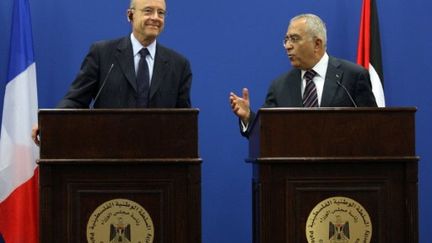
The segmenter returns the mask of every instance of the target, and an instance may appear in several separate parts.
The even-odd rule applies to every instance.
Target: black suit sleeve
[[[80,71],[71,85],[68,91],[61,101],[58,103],[57,108],[88,108],[93,96],[94,96],[98,89],[99,71],[99,60],[98,47],[95,43],[91,47],[89,52],[81,65]]]
[[[189,61],[185,60],[185,62],[178,91],[178,96],[176,104],[177,109],[178,108],[191,108],[190,92],[192,80],[192,74],[190,65]]]
[[[273,81],[268,90],[263,108],[269,108],[278,107],[278,105],[276,97],[276,93],[277,91],[276,86],[277,86],[275,81]]]
[[[276,96],[275,94],[277,90],[276,90],[275,86],[277,86],[275,81],[273,81],[268,90],[265,101],[263,105],[263,108],[269,108],[278,107]],[[251,108],[250,119],[250,120],[246,131],[243,131],[242,123],[240,119],[239,120],[239,124],[241,135],[247,138],[249,138],[250,133],[252,128],[255,121],[256,114]]]
[[[243,129],[242,122],[240,118],[238,119],[239,123],[240,132],[243,137],[249,138],[250,133],[252,128],[255,121],[256,114],[255,112],[251,110],[250,115],[250,119],[248,125],[247,124],[247,128],[244,132]]]
[[[360,72],[359,71],[356,78],[356,82],[354,94],[354,98],[357,105],[357,106],[362,107],[375,107],[377,106],[375,98],[373,93],[372,90],[370,78],[368,71],[365,69]]]

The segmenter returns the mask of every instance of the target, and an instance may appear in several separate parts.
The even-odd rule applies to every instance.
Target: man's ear
[[[316,37],[314,41],[314,45],[315,49],[319,50],[324,49],[324,44],[322,39],[317,37]]]
[[[133,21],[133,13],[131,9],[130,8],[127,12],[127,14],[128,22],[129,22]]]

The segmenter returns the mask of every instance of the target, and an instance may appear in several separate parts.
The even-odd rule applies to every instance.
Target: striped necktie
[[[314,84],[313,79],[314,77],[317,73],[313,70],[312,69],[305,72],[304,77],[306,81],[305,89],[303,95],[303,103],[304,107],[318,107],[318,99],[316,87],[315,82]]]

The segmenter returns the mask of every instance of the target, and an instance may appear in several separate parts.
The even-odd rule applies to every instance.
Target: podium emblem
[[[317,204],[312,210],[308,217],[306,224],[306,236],[308,243],[355,243],[359,242],[366,243],[370,243],[372,232],[372,224],[368,213],[363,206],[353,199],[345,197],[332,197],[324,200]]]
[[[154,238],[154,226],[151,218],[147,211],[139,204],[133,201],[126,199],[113,199],[102,204],[92,213],[88,221],[86,230],[88,243],[152,243]]]

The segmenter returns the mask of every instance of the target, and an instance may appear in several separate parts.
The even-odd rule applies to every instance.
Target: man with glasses
[[[268,91],[263,107],[267,108],[276,107],[355,107],[359,106],[368,107],[377,107],[372,91],[370,78],[367,70],[360,66],[351,62],[330,56],[326,52],[326,46],[327,40],[325,23],[317,16],[312,14],[302,14],[291,19],[287,32],[283,41],[283,45],[291,62],[293,69],[273,81]],[[255,113],[250,109],[249,94],[248,90],[244,87],[241,98],[232,92],[229,97],[232,111],[239,117],[242,135],[248,137],[250,130],[249,124],[255,119]]]
[[[165,22],[166,8],[165,0],[131,0],[127,15],[132,27],[132,33],[128,36],[120,39],[100,42],[94,44],[84,61],[80,71],[68,92],[58,105],[59,108],[87,108],[93,99],[95,108],[110,108],[161,107],[165,108],[190,107],[190,91],[192,75],[189,61],[179,54],[157,43],[156,39],[163,30]],[[140,94],[139,88],[141,80],[137,77],[140,71],[138,66],[142,57],[147,63],[146,77],[149,87],[145,90],[146,94]],[[146,101],[140,103],[139,98],[143,95],[148,96]],[[139,53],[143,48],[147,50],[144,57]]]
[[[189,60],[176,52],[165,47],[158,43],[156,39],[164,28],[166,12],[166,5],[165,0],[131,0],[129,9],[127,11],[127,17],[132,27],[132,33],[128,36],[119,39],[99,42],[92,45],[89,52],[85,58],[78,74],[67,93],[57,106],[59,108],[87,108],[91,106],[95,108],[137,108],[141,107],[156,108],[191,108],[190,95],[192,76]],[[36,124],[32,131],[33,140],[38,144],[38,128]]]

